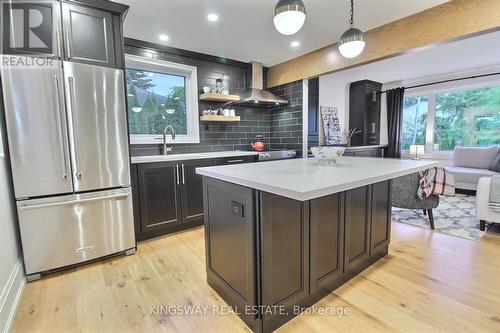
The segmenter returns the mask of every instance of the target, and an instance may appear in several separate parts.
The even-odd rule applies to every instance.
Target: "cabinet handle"
[[[185,168],[183,163],[182,166],[182,183],[185,184]]]
[[[176,173],[177,185],[180,185],[180,181],[179,170],[179,166],[177,163],[176,168]]]
[[[240,160],[228,160],[227,163],[240,163],[244,161],[243,159],[238,159]]]
[[[69,29],[66,29],[65,33],[66,37],[66,45],[67,55],[68,59],[71,59],[72,55],[71,54],[70,37],[69,33]]]

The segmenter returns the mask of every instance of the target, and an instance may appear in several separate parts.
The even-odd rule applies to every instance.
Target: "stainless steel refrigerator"
[[[77,63],[53,60],[51,66],[24,68],[2,68],[2,82],[8,143],[26,273],[29,279],[39,278],[41,273],[124,251],[133,253],[135,246],[129,165],[128,138],[124,89],[124,74],[122,70]]]

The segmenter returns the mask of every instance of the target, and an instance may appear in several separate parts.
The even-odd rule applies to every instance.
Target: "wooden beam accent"
[[[379,27],[365,33],[366,47],[362,55],[354,59],[345,59],[339,53],[337,43],[325,47],[304,55],[269,68],[267,76],[268,86],[272,87],[303,79],[310,78],[377,61],[411,51],[438,44],[493,31],[500,29],[500,0],[454,0],[407,17]]]

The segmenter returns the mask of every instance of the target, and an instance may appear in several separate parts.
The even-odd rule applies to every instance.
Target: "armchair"
[[[431,229],[435,229],[432,209],[439,207],[439,196],[435,195],[431,195],[427,198],[421,199],[417,196],[417,192],[420,178],[418,173],[413,174],[397,178],[392,181],[392,206],[394,207],[406,209],[418,209],[423,210],[423,214],[428,216]]]

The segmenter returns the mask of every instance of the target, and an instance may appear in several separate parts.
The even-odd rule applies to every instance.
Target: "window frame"
[[[437,94],[460,92],[471,90],[500,87],[500,79],[497,77],[486,77],[479,79],[472,79],[461,81],[439,84],[431,86],[409,89],[404,93],[404,98],[423,96],[428,96],[428,107],[426,133],[425,148],[425,155],[430,157],[435,156],[450,156],[453,154],[453,150],[448,151],[442,150],[434,150],[436,104]],[[401,149],[401,155],[410,156],[409,151]]]
[[[187,134],[176,135],[176,139],[172,140],[170,136],[167,136],[167,143],[173,144],[184,143],[200,143],[199,123],[197,71],[197,67],[167,61],[134,55],[125,54],[125,69],[132,69],[141,70],[163,74],[181,76],[185,78],[186,114],[186,118]],[[163,139],[163,134],[135,134],[129,133],[131,144],[161,144]],[[127,105],[127,115],[129,111]],[[124,83],[128,86],[127,82]]]

